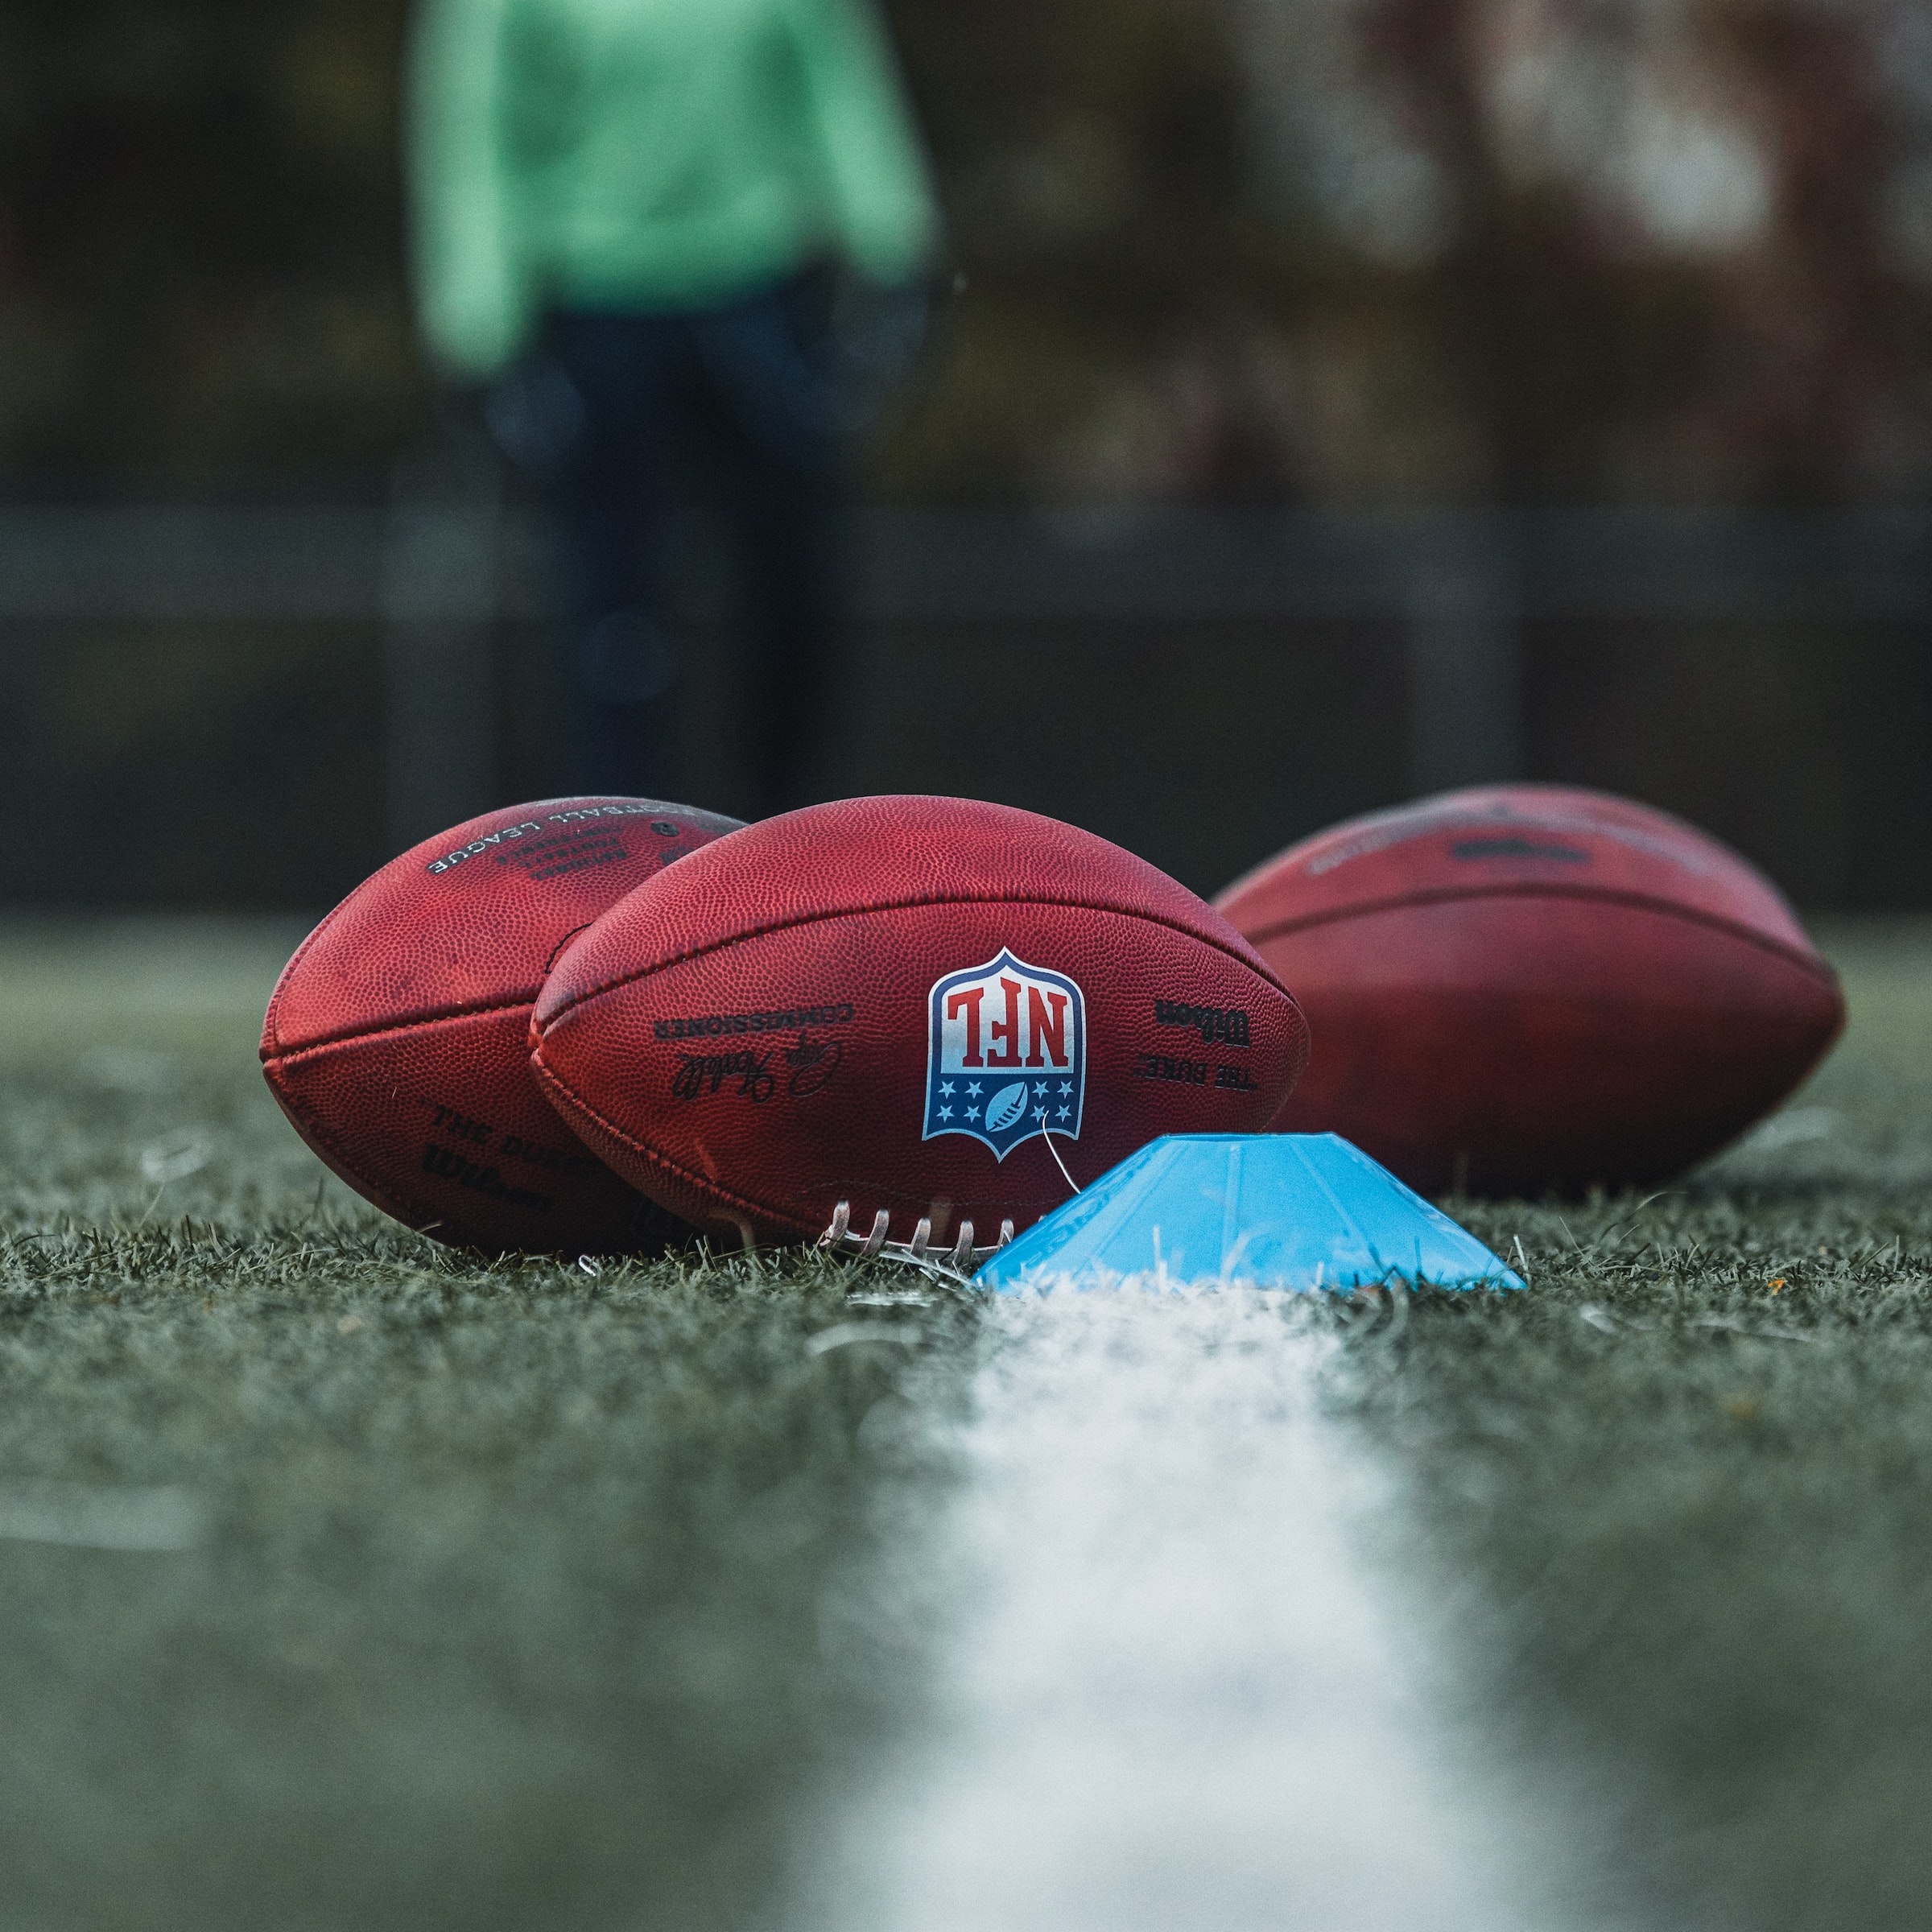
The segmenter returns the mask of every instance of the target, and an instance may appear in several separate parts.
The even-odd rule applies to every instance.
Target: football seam
[[[1225,886],[1212,902],[1218,905],[1269,873],[1291,855],[1304,868],[1414,812],[1410,829],[1394,840],[1382,841],[1356,857],[1370,857],[1437,834],[1484,830],[1605,837],[1614,842],[1649,828],[1600,815],[1584,826],[1561,817],[1565,810],[1587,811],[1588,801],[1628,807],[1634,802],[1593,788],[1532,783],[1456,786],[1430,799],[1377,810],[1311,836],[1247,869]],[[1701,857],[1738,863],[1743,856],[1691,822],[1657,806],[1638,806],[1638,814],[1676,833]],[[1446,801],[1455,797],[1492,795],[1500,790],[1554,795],[1548,802],[1558,816],[1530,821],[1517,815],[1516,806],[1449,805]]]
[[[1492,898],[1541,898],[1613,904],[1649,911],[1713,930],[1765,951],[1835,988],[1839,984],[1836,972],[1822,956],[1802,954],[1784,942],[1720,916],[1639,893],[1555,885],[1526,884],[1426,890],[1360,902],[1269,926],[1246,936],[1253,946],[1340,920],[1410,907]]]
[[[465,1020],[534,1006],[536,993],[529,993],[485,1004],[456,1009],[386,1025],[325,1035],[297,1046],[278,1046],[272,1055],[265,1049],[261,1056],[263,1064],[287,1064],[326,1049],[398,1037],[411,1032]]]
[[[956,898],[919,898],[810,914],[737,932],[608,980],[570,997],[543,1019],[533,1015],[533,1026],[540,1036],[577,1009],[658,972],[703,958],[735,944],[837,919],[946,906],[1013,906],[1091,911],[1156,925],[1212,947],[1273,986],[1300,1010],[1291,991],[1257,953],[1253,959],[1175,920],[1141,911],[1080,901],[961,896]],[[1250,954],[1255,951],[1252,942],[1237,934]]]
[[[283,1042],[279,1018],[279,1010],[283,990],[308,952],[320,941],[364,888],[359,885],[333,906],[303,939],[283,968],[276,980],[265,1016],[265,1030],[274,1035],[276,1055],[307,1051],[310,1047],[335,1042],[341,1040],[375,1036],[360,1033],[326,1036],[299,1046],[288,1046]],[[507,807],[506,811],[523,809],[533,810],[555,806],[564,806],[594,801],[605,803],[621,802],[621,794],[587,794],[584,795],[564,795],[558,798],[534,801],[528,808]],[[722,815],[704,813],[700,808],[671,805],[666,801],[642,800],[635,802],[658,804],[666,803],[668,810],[674,810],[691,817],[718,819]],[[554,947],[546,965],[546,972],[569,938],[575,936],[573,933]],[[744,829],[744,825],[737,820],[724,819],[723,823],[732,831]],[[397,857],[405,857],[418,846],[411,846]],[[266,1064],[269,1056],[265,1046],[260,1055]],[[720,832],[708,844],[729,834],[725,832]],[[467,1010],[485,1011],[492,1009],[478,1008]],[[530,999],[533,1003],[536,995],[533,993]],[[580,927],[575,931],[580,931],[586,928]],[[428,842],[418,840],[418,844]],[[694,851],[703,848],[693,847]]]
[[[279,1017],[283,993],[309,952],[320,942],[357,894],[353,891],[342,898],[305,937],[279,975],[265,1017],[265,1030],[274,1035],[275,1050],[279,1055],[284,1051]],[[265,1048],[262,1056],[266,1063],[268,1055]]]
[[[302,1056],[292,1053],[264,1063],[265,1076],[299,1134],[336,1177],[378,1210],[413,1233],[447,1246],[473,1249],[484,1253],[566,1253],[568,1250],[518,1249],[483,1232],[479,1226],[449,1212],[435,1212],[428,1221],[415,1218],[431,1206],[419,1200],[413,1208],[406,1207],[404,1197],[373,1179],[363,1165],[349,1157],[335,1133],[320,1126],[316,1118],[275,1080],[275,1074]],[[630,1187],[590,1149],[584,1149],[621,1185]],[[652,1201],[650,1207],[675,1220],[671,1211]]]

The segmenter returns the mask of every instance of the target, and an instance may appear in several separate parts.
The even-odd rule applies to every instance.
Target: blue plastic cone
[[[1092,1280],[1151,1275],[1168,1286],[1215,1283],[1301,1290],[1347,1290],[1400,1279],[1453,1288],[1521,1289],[1525,1282],[1465,1231],[1344,1138],[1324,1135],[1169,1135],[1156,1140],[1115,1167],[990,1259],[974,1278],[978,1286],[1009,1291],[1066,1278]]]

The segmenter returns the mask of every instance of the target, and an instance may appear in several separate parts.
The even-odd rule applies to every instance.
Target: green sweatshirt
[[[411,55],[409,138],[419,312],[423,332],[437,358],[461,374],[486,377],[518,353],[544,303],[671,311],[728,301],[834,252],[880,281],[899,280],[917,270],[932,246],[937,224],[923,162],[889,48],[866,0],[422,0]]]

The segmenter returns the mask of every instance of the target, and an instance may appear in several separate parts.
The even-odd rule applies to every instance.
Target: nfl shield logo
[[[1027,965],[1004,949],[993,960],[943,976],[929,995],[929,1050],[923,1139],[956,1133],[983,1141],[1001,1161],[1018,1145],[1037,1133],[1079,1137],[1084,1098],[1086,1034],[1084,994],[1075,982],[1063,975]]]

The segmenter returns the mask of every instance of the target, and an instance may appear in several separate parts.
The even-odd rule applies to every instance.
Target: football
[[[818,1236],[843,1201],[862,1230],[883,1211],[899,1241],[927,1220],[934,1240],[993,1241],[1003,1220],[1023,1228],[1160,1133],[1261,1130],[1278,1110],[1306,1059],[1307,1030],[1294,1000],[1249,947],[1206,903],[1146,863],[1087,832],[1015,808],[940,797],[881,797],[817,806],[762,822],[646,882],[572,943],[549,973],[531,1023],[532,1063],[564,1118],[617,1171],[683,1218],[752,1241]]]
[[[1343,824],[1292,848],[1227,889],[1216,903],[1302,1002],[1315,1041],[1310,1071],[1274,1125],[1281,1131],[1336,1131],[1421,1191],[1534,1195],[1663,1181],[1718,1150],[1780,1102],[1817,1065],[1843,1025],[1839,983],[1775,887],[1736,853],[1684,823],[1630,801],[1573,788],[1520,785],[1456,791]]]
[[[566,942],[634,886],[728,832],[738,822],[679,805],[627,798],[587,796],[518,806],[474,819],[401,855],[358,887],[308,936],[283,973],[268,1008],[259,1051],[268,1084],[303,1140],[342,1180],[391,1216],[442,1241],[489,1250],[589,1253],[649,1249],[687,1230],[618,1179],[565,1133],[529,1072],[527,1038],[530,1009],[551,960]]]

